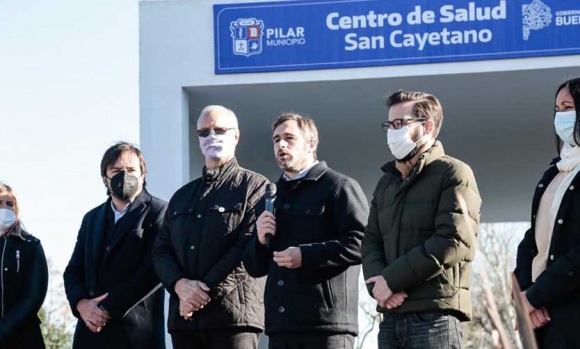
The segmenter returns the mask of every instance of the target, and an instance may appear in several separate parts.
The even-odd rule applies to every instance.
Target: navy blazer
[[[163,292],[160,286],[160,282],[153,269],[151,252],[166,209],[166,202],[152,196],[144,189],[135,199],[128,211],[115,225],[115,232],[109,244],[105,245],[107,229],[113,229],[112,224],[107,224],[108,215],[112,214],[110,198],[104,203],[88,212],[83,219],[74,250],[64,274],[65,291],[73,314],[79,319],[74,339],[74,348],[164,348],[163,309]],[[97,297],[106,293],[109,294],[100,304],[112,317],[100,333],[89,332],[76,308],[78,301]]]

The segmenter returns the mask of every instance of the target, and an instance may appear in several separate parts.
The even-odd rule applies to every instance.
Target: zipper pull
[[[17,266],[17,272],[16,270],[17,274],[19,272],[20,262],[20,251],[18,250],[16,250],[16,254]]]

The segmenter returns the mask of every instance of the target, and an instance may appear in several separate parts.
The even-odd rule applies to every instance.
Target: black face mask
[[[139,184],[138,177],[127,173],[126,171],[122,171],[110,178],[110,189],[116,197],[125,201],[128,201],[135,196],[139,188]]]

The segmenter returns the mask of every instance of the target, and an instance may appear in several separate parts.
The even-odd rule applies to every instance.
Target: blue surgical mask
[[[13,226],[17,219],[14,211],[9,209],[0,209],[0,236],[6,231]]]
[[[555,130],[558,135],[562,141],[573,146],[577,146],[577,145],[574,139],[574,130],[576,119],[576,111],[572,110],[571,111],[561,112],[556,112],[555,115],[554,122]]]

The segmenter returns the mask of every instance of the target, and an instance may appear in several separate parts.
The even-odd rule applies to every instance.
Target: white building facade
[[[528,221],[534,184],[556,154],[552,120],[555,88],[565,80],[580,75],[580,3],[567,0],[431,0],[391,1],[363,0],[277,1],[191,0],[145,1],[140,1],[140,123],[141,147],[148,159],[148,185],[152,191],[167,199],[181,186],[200,175],[203,163],[195,130],[197,117],[205,105],[220,104],[232,109],[238,116],[241,133],[237,154],[240,165],[263,174],[273,181],[281,174],[274,159],[271,131],[272,121],[285,110],[305,113],[316,120],[320,134],[319,158],[328,162],[329,166],[358,180],[369,198],[381,173],[379,166],[392,159],[380,124],[388,118],[383,95],[401,89],[427,91],[441,99],[445,115],[440,138],[447,153],[470,164],[475,173],[483,200],[482,220],[486,222]]]

